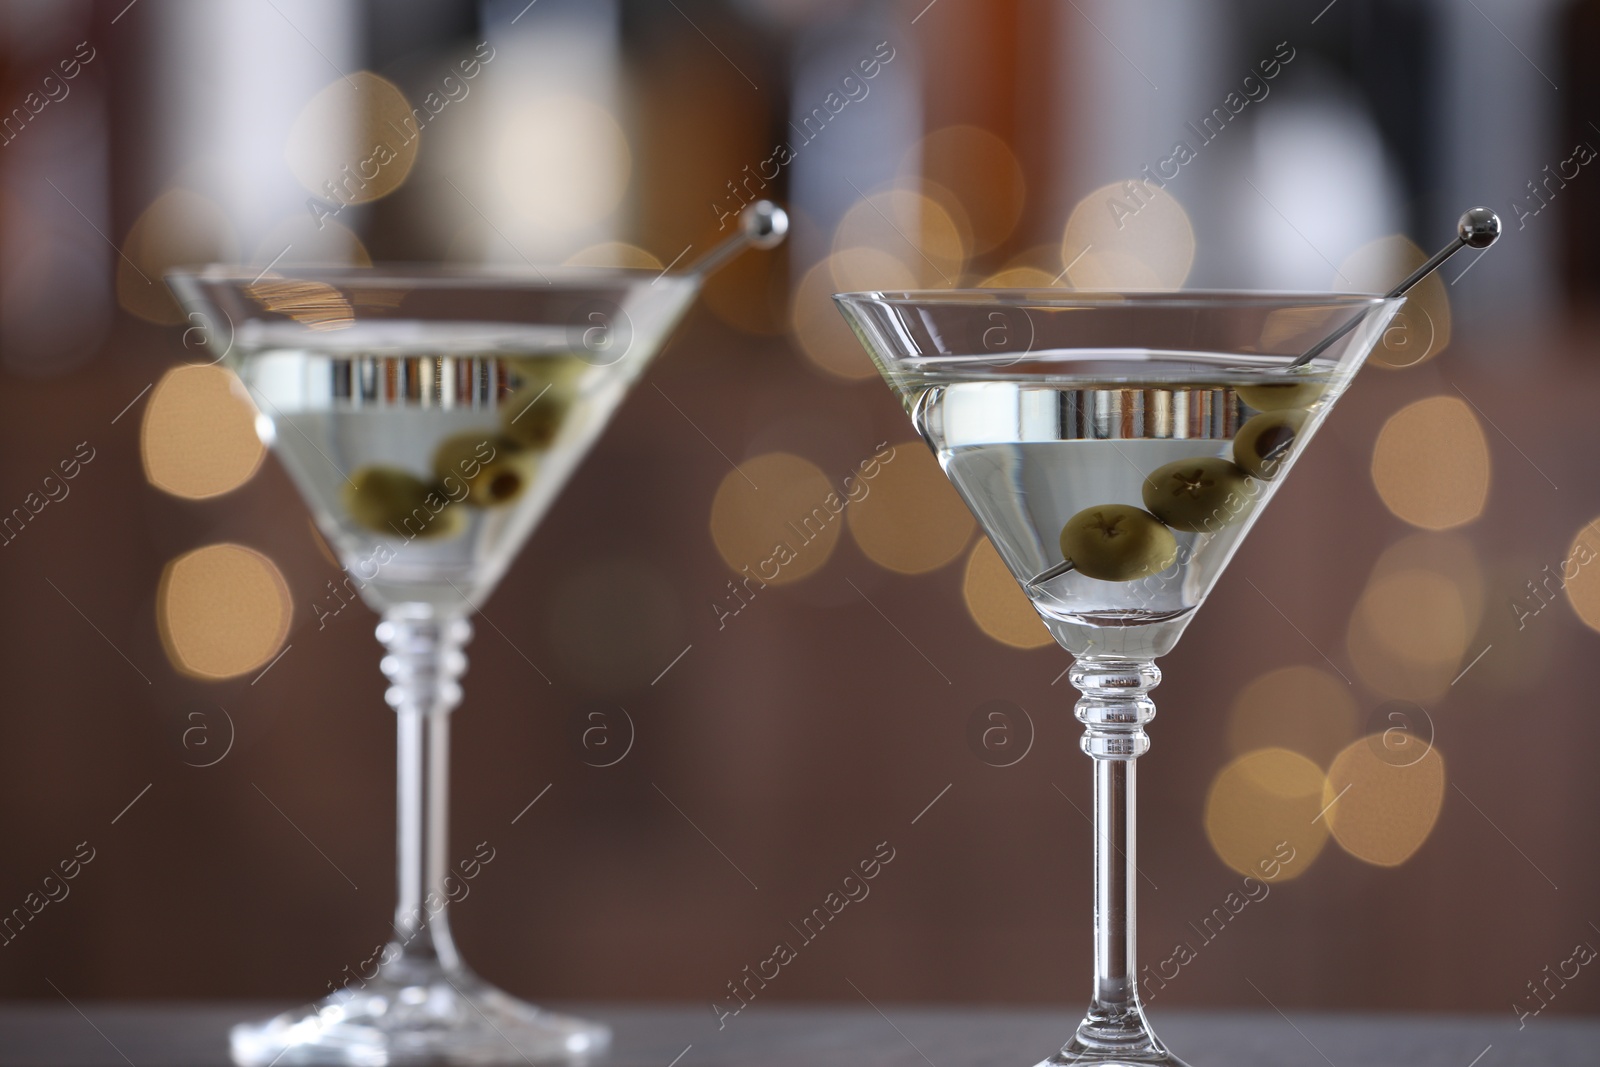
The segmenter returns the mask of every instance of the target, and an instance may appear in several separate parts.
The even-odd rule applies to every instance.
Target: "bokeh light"
[[[1488,497],[1491,465],[1487,440],[1474,412],[1462,399],[1444,394],[1415,401],[1393,414],[1384,425],[1375,443],[1371,471],[1374,484],[1385,505],[1400,519],[1423,529],[1442,530],[1472,522],[1482,514]]]
[[[963,598],[971,618],[983,633],[1002,644],[1025,650],[1052,644],[1053,639],[1038,614],[1009,571],[987,537],[980,535],[968,557],[963,578]]]
[[[1120,289],[1167,290],[1179,288],[1187,277],[1195,256],[1195,237],[1188,215],[1178,201],[1163,189],[1142,182],[1132,181],[1103,186],[1082,199],[1071,212],[1061,247],[1061,263],[1072,286],[1081,289]]]
[[[369,267],[373,264],[369,252],[354,232],[332,219],[315,220],[306,212],[299,212],[280,220],[257,245],[249,262],[265,267],[344,266]]]
[[[849,506],[846,515],[847,525],[857,545],[870,560],[889,570],[906,574],[926,573],[944,566],[963,553],[977,524],[943,473],[936,459],[920,439],[895,443],[892,461],[881,465],[875,478],[861,482],[867,493]]]
[[[971,229],[972,252],[979,255],[1000,245],[1011,235],[1021,215],[1025,201],[1026,187],[1022,167],[1007,143],[992,132],[970,125],[955,125],[932,131],[906,155],[901,172],[910,174],[917,165],[923,178],[949,191],[964,209]]]
[[[1324,804],[1325,777],[1319,766],[1301,754],[1283,748],[1267,747],[1238,756],[1218,773],[1208,793],[1204,817],[1206,833],[1218,857],[1234,871],[1266,881],[1290,880],[1303,874],[1323,850],[1329,831],[1318,815]]]
[[[710,532],[719,554],[741,583],[748,578],[758,583],[750,588],[793,583],[813,573],[829,560],[840,536],[845,499],[816,465],[796,455],[775,451],[745,461],[723,478],[711,505]]]
[[[214,680],[231,678],[262,667],[278,653],[288,633],[293,609],[287,583],[274,563],[259,551],[237,544],[223,543],[198,548],[170,562],[163,572],[157,595],[157,625],[168,659],[177,670],[190,676]]]
[[[804,273],[796,289],[791,308],[791,323],[796,341],[812,365],[833,376],[854,381],[873,378],[877,373],[870,359],[831,298],[835,292],[868,289],[904,290],[917,287],[916,277],[898,259],[876,248],[845,249],[817,263]],[[843,285],[836,281],[836,272],[861,284]]]
[[[1263,319],[1261,335],[1258,345],[1260,351],[1275,353],[1301,353],[1326,337],[1328,316],[1323,307],[1292,307],[1271,310]]]
[[[1428,706],[1444,697],[1459,669],[1456,663],[1448,661],[1428,662],[1405,658],[1384,642],[1367,622],[1368,614],[1363,605],[1358,605],[1347,627],[1346,652],[1357,676],[1368,689],[1382,697],[1407,700]]]
[[[1483,617],[1486,591],[1486,581],[1481,561],[1472,543],[1460,533],[1419,531],[1401,538],[1384,551],[1372,568],[1373,580],[1402,570],[1426,570],[1445,577],[1454,584],[1462,604],[1469,631],[1475,631]]]
[[[858,261],[836,255],[854,249],[874,249],[904,265],[912,273],[915,288],[952,287],[959,282],[968,253],[960,228],[950,213],[934,199],[908,188],[897,187],[871,194],[848,209],[836,227],[832,244],[834,276],[839,291],[852,291],[868,287],[883,288],[853,269]]]
[[[1590,628],[1600,631],[1600,566],[1595,565],[1600,562],[1600,517],[1596,517],[1578,531],[1559,569],[1564,583],[1566,596],[1579,619]]]
[[[889,290],[913,288],[920,284],[917,273],[904,259],[880,248],[864,246],[837,249],[824,261],[836,291]]]
[[[632,153],[622,128],[607,109],[587,98],[566,94],[530,98],[511,113],[500,133],[492,169],[502,194],[518,216],[542,230],[564,234],[595,224],[616,210],[628,188],[632,169]]]
[[[291,128],[285,152],[291,172],[306,189],[335,209],[345,203],[364,204],[390,194],[402,185],[415,163],[421,139],[410,103],[395,84],[366,70],[335,79],[307,103]]]
[[[1230,718],[1230,745],[1239,754],[1263,748],[1284,748],[1302,755],[1323,767],[1355,736],[1359,726],[1359,710],[1347,682],[1323,670],[1298,664],[1271,671],[1248,683],[1235,699]]]
[[[1408,535],[1386,549],[1375,565],[1348,623],[1347,650],[1357,674],[1370,689],[1383,696],[1430,703],[1446,694],[1480,625],[1484,612],[1485,580],[1475,549],[1462,535],[1452,533],[1422,532]]]
[[[571,255],[564,261],[564,265],[583,267],[645,269],[660,271],[664,266],[659,258],[638,246],[619,241],[607,241],[591,245]]]
[[[1022,267],[1029,267],[1048,272],[1052,277],[1064,279],[1061,258],[1061,247],[1059,243],[1030,246],[1010,257],[1005,263],[1003,269]]]
[[[1369,363],[1395,370],[1416,365],[1436,355],[1449,344],[1451,333],[1451,313],[1445,282],[1436,270],[1414,286],[1369,357]],[[1353,252],[1339,267],[1334,282],[1334,291],[1357,293],[1386,293],[1428,259],[1423,250],[1403,235],[1393,235],[1372,241]]]
[[[124,239],[117,263],[116,288],[118,303],[125,311],[149,322],[172,326],[186,321],[185,315],[165,284],[164,274],[172,268],[212,262],[236,262],[240,253],[234,229],[223,209],[211,200],[187,189],[173,188],[158,196],[139,216]]]
[[[1347,853],[1369,864],[1390,867],[1403,863],[1419,849],[1436,825],[1443,803],[1445,784],[1444,761],[1435,748],[1427,748],[1419,758],[1409,746],[1399,749],[1386,748],[1381,737],[1376,735],[1353,742],[1335,758],[1327,775],[1323,804],[1329,807],[1325,819],[1335,840]]]
[[[1366,589],[1357,608],[1361,621],[1392,654],[1411,662],[1424,665],[1458,662],[1471,635],[1462,598],[1454,583],[1444,576],[1427,570],[1406,569],[1375,578]]]
[[[146,478],[150,484],[172,495],[190,499],[203,499],[229,492],[250,479],[261,464],[265,450],[254,428],[257,411],[231,373],[215,366],[180,366],[167,371],[154,387],[144,411],[141,433],[141,454]]]
[[[978,288],[1026,289],[1034,288],[1048,288],[1055,284],[1056,276],[1045,270],[1035,267],[1021,266],[1005,268],[981,280],[978,284]]]

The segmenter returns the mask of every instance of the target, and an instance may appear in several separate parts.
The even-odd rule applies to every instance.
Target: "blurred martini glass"
[[[550,268],[512,271],[387,268],[262,271],[218,266],[173,274],[169,280],[209,348],[236,373],[260,411],[257,428],[275,450],[365,601],[380,614],[388,702],[398,714],[398,901],[391,942],[342,988],[313,1005],[231,1031],[232,1056],[241,1065],[499,1064],[558,1059],[599,1051],[611,1036],[605,1026],[540,1010],[489,985],[465,967],[449,933],[448,902],[485,858],[477,852],[453,854],[447,848],[449,711],[460,701],[470,614],[493,587],[695,297],[706,275],[746,246],[773,247],[788,225],[783,211],[763,201],[746,208],[739,232],[684,273]]]
[[[1172,649],[1263,508],[1379,339],[1404,297],[1232,292],[1076,293],[1059,290],[868,292],[836,296],[844,315],[1056,640],[1076,658],[1069,677],[1083,695],[1074,709],[1087,730],[1081,744],[1095,766],[1095,969],[1090,1009],[1074,1036],[1047,1064],[1178,1064],[1150,1030],[1139,999],[1135,966],[1135,760],[1149,749],[1145,726],[1156,714],[1148,694],[1162,678],[1155,660]]]

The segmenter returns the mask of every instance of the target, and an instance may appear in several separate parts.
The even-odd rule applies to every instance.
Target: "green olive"
[[[484,464],[478,478],[470,483],[469,502],[480,506],[493,507],[508,504],[519,498],[530,482],[537,464],[536,458],[528,452],[507,449],[498,453],[496,457]]]
[[[506,437],[522,448],[547,449],[559,433],[571,413],[572,403],[569,395],[558,386],[550,383],[531,383],[508,397],[500,408],[503,431]]]
[[[1150,474],[1144,482],[1142,496],[1147,510],[1170,528],[1187,532],[1213,532],[1240,516],[1248,496],[1248,475],[1237,464],[1214,456],[1168,463]]]
[[[560,391],[571,391],[589,363],[581,357],[562,354],[537,357],[513,357],[503,361],[516,377],[519,389],[532,386],[536,392],[548,384]]]
[[[465,500],[472,505],[487,507],[505,504],[520,496],[535,466],[534,458],[522,451],[521,444],[496,433],[470,432],[449,437],[435,452],[434,474],[450,497]]]
[[[1325,387],[1323,383],[1312,381],[1286,381],[1240,386],[1235,389],[1238,398],[1257,411],[1278,411],[1309,406],[1321,396]]]
[[[1065,559],[1071,561],[1078,572],[1089,578],[1121,582],[1154,575],[1170,567],[1176,560],[1177,546],[1173,535],[1156,517],[1145,511],[1131,506],[1113,504],[1087,508],[1073,516],[1063,527],[1060,536],[1060,546]]]
[[[459,535],[465,528],[466,520],[462,508],[453,505],[448,495],[442,490],[403,470],[380,466],[368,466],[353,472],[344,488],[343,498],[347,514],[359,525],[374,532],[404,539],[443,539]]]
[[[1294,451],[1296,439],[1306,420],[1306,412],[1292,410],[1259,414],[1246,421],[1234,438],[1233,449],[1235,461],[1250,474],[1264,480],[1270,480]]]

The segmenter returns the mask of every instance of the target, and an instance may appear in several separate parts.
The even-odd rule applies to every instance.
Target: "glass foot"
[[[1169,1053],[1151,1030],[1140,1007],[1122,1011],[1111,1011],[1101,1008],[1092,1008],[1073,1037],[1058,1053],[1040,1062],[1036,1067],[1065,1067],[1070,1064],[1085,1067],[1188,1067],[1185,1063]]]
[[[610,1030],[604,1025],[552,1013],[518,1000],[467,972],[431,968],[432,973],[396,980],[382,975],[358,988],[345,988],[318,1002],[259,1023],[244,1023],[231,1029],[231,1058],[241,1067],[308,1065],[347,1065],[351,1067],[399,1067],[403,1065],[521,1065],[575,1060],[603,1049],[610,1041]]]

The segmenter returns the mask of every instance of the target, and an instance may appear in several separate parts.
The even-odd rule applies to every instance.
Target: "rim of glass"
[[[896,306],[961,306],[984,303],[1024,303],[1031,306],[1078,307],[1124,307],[1131,304],[1146,307],[1186,308],[1331,306],[1370,307],[1406,299],[1378,294],[1257,290],[1202,289],[1170,291],[1134,290],[1124,291],[1110,290],[1088,291],[1048,289],[977,288],[973,289],[858,291],[832,294],[837,301],[886,304]]]
[[[366,284],[393,284],[445,288],[492,284],[537,288],[587,282],[633,283],[640,281],[697,282],[700,276],[687,272],[671,272],[632,267],[546,266],[506,264],[475,265],[438,263],[384,262],[366,266],[344,265],[320,265],[261,268],[253,265],[220,263],[175,267],[165,272],[164,277],[171,281],[249,285],[273,275],[272,280],[297,280],[357,279]]]

